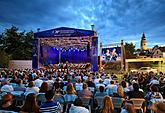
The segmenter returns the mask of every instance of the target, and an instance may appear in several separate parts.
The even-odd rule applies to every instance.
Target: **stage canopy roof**
[[[34,37],[37,38],[46,38],[61,37],[79,37],[90,36],[94,36],[94,31],[90,30],[79,29],[64,27],[60,27],[58,28],[57,28],[49,30],[39,32],[35,33],[34,32]]]

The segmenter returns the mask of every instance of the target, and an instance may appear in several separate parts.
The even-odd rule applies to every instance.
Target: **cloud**
[[[101,41],[105,44],[116,42],[120,42],[121,39],[130,42],[130,41],[134,42],[138,46],[140,42],[141,34],[145,31],[148,42],[148,45],[155,41],[158,42],[165,43],[165,31],[164,33],[165,25],[165,0],[0,0],[1,7],[0,14],[0,30],[1,32],[6,28],[12,25],[18,26],[22,30],[27,30],[25,31],[31,30],[36,31],[37,28],[41,28],[41,30],[44,30],[63,26],[67,27],[73,27],[87,29],[91,29],[89,25],[94,24],[95,26],[99,37],[100,37],[99,41]]]

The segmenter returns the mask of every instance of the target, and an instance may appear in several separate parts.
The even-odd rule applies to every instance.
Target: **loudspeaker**
[[[88,42],[87,47],[87,56],[90,56],[90,42]]]
[[[43,56],[43,48],[40,44],[40,52],[42,58]]]

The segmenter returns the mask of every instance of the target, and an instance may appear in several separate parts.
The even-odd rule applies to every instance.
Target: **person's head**
[[[120,83],[123,88],[124,88],[128,87],[126,86],[126,82],[125,81],[121,81],[121,83]]]
[[[16,82],[16,84],[21,85],[22,84],[22,80],[21,79],[17,79]]]
[[[43,82],[41,85],[40,90],[40,92],[44,92],[48,91],[48,83],[47,82]]]
[[[22,111],[27,112],[35,112],[38,107],[36,100],[36,95],[33,93],[31,93],[27,95],[25,101],[25,102],[22,108]]]
[[[28,85],[28,87],[34,87],[35,85],[33,81],[30,81]]]
[[[2,85],[10,84],[8,83],[10,82],[6,79],[2,81]]]
[[[72,83],[69,83],[67,86],[66,90],[67,94],[74,94],[76,92]]]
[[[158,92],[159,90],[157,86],[155,85],[151,85],[150,88],[151,91],[154,92]]]
[[[82,80],[80,79],[78,79],[78,83],[81,83]]]
[[[102,94],[104,91],[104,86],[100,86],[99,89],[99,90]]]
[[[5,94],[2,99],[2,104],[5,104],[9,102],[12,103],[13,98],[12,94]]]
[[[114,84],[114,81],[112,80],[111,79],[110,84]]]
[[[49,90],[45,93],[45,97],[47,101],[51,101],[53,99],[55,94],[53,90]]]
[[[83,83],[83,87],[82,85],[83,89],[87,89],[88,87],[89,86],[85,83]]]
[[[152,110],[156,113],[165,113],[165,103],[161,102],[156,102],[153,104],[152,105],[150,108]]]
[[[99,82],[100,84],[103,83],[103,80],[100,79]]]
[[[117,89],[117,92],[120,97],[124,97],[124,90],[122,86],[120,84]]]
[[[76,98],[73,104],[76,106],[83,106],[83,103],[81,99],[80,98]]]
[[[103,106],[102,113],[111,113],[115,110],[114,109],[113,103],[111,97],[107,96],[105,96],[103,100]]]
[[[139,85],[137,83],[133,83],[133,87],[134,91],[139,91]]]

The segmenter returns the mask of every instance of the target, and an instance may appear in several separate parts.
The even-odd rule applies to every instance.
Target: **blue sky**
[[[147,37],[148,47],[152,47],[157,44],[161,45],[165,45],[165,0],[0,0],[0,32],[2,32],[7,28],[11,27],[11,25],[15,25],[21,30],[29,31],[32,30],[36,33],[37,28],[44,30],[50,29],[58,27],[72,27],[86,29],[91,29],[91,24],[94,24],[98,34],[99,39],[103,44],[107,44],[111,43],[118,42],[122,39],[126,42],[132,42],[136,44],[136,48],[139,48],[140,43],[140,39],[143,32],[145,32]]]

